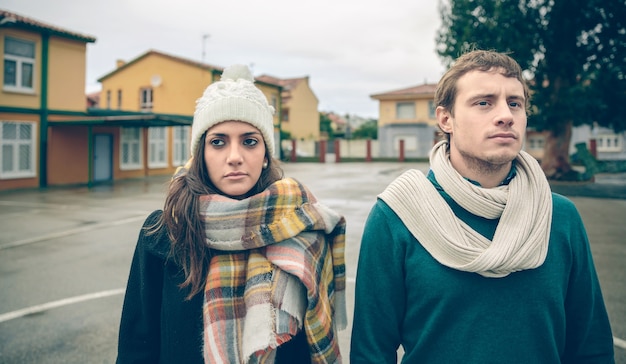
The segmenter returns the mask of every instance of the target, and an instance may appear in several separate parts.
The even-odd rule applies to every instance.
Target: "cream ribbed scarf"
[[[458,174],[449,161],[448,142],[442,141],[434,146],[430,155],[430,164],[437,181],[446,193],[463,208],[475,215],[490,219],[500,218],[492,242],[481,235],[455,216],[452,210],[432,184],[421,171],[409,170],[393,181],[379,197],[397,214],[412,234],[420,243],[439,263],[454,269],[477,273],[486,277],[503,277],[513,272],[540,267],[546,258],[552,217],[552,202],[551,191],[544,173],[535,159],[522,150],[516,159],[517,174],[508,185],[488,189],[474,185]]]

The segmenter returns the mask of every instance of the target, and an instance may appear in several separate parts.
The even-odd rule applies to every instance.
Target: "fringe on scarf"
[[[207,195],[200,198],[201,212],[206,228],[207,244],[217,252],[211,260],[205,289],[204,316],[205,363],[270,363],[274,361],[276,347],[292,338],[302,328],[306,333],[313,363],[341,363],[337,331],[346,328],[347,321],[345,302],[345,218],[322,204],[301,184],[294,179],[286,178],[273,184],[264,192],[243,200],[236,200],[220,195]]]

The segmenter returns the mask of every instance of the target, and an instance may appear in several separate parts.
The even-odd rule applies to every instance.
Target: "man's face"
[[[525,135],[527,121],[523,86],[519,80],[503,76],[498,70],[488,71],[471,71],[462,76],[457,83],[457,94],[454,106],[454,115],[442,108],[437,108],[437,116],[440,127],[445,132],[450,134],[450,157],[452,165],[462,174],[471,178],[472,173],[463,173],[472,170],[500,170],[509,168],[512,160],[516,158],[522,147]]]

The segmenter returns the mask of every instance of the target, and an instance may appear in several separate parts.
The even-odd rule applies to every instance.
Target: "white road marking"
[[[37,208],[56,209],[77,209],[81,207],[78,205],[67,205],[63,204],[45,203],[36,202],[20,201],[19,202],[15,201],[0,201],[0,205],[5,206],[24,207],[28,207],[32,208],[37,207]]]
[[[116,289],[104,291],[67,298],[38,305],[10,312],[0,315],[0,323],[28,315],[45,311],[55,308],[90,300],[95,299],[122,294],[125,292],[125,287]]]
[[[41,236],[20,240],[0,245],[0,250],[30,244],[53,239],[59,238],[103,228],[113,226],[121,225],[146,219],[147,214],[141,215],[124,219],[87,225],[72,229],[69,229]]]
[[[45,311],[55,308],[68,305],[95,299],[107,297],[122,294],[125,292],[125,287],[116,289],[77,296],[50,302],[6,313],[0,315],[0,323],[28,315]],[[614,346],[624,349],[626,349],[626,340],[615,337],[613,337]],[[348,281],[354,281],[354,278],[348,277]]]
[[[6,313],[0,315],[0,323],[31,314],[41,312],[55,308],[94,299],[96,299],[125,293],[125,288],[111,290],[93,293],[69,298],[34,306],[27,308]],[[0,250],[39,242],[67,236],[102,228],[121,225],[145,219],[146,214],[138,216],[109,222],[94,224],[36,237],[16,241],[0,245]],[[621,348],[626,350],[626,340],[615,337],[613,337],[614,346]],[[22,202],[18,205],[39,206],[51,207],[51,205],[47,204],[31,203],[24,203]],[[6,201],[0,201],[0,205],[11,206],[17,206],[17,203]],[[72,207],[71,205],[56,205],[53,207],[65,209]],[[355,283],[356,279],[353,277],[346,277],[347,283]]]

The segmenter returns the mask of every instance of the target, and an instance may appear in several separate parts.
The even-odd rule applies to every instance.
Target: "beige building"
[[[277,85],[282,86],[281,101],[281,116],[280,127],[282,131],[289,133],[292,139],[303,140],[319,140],[320,136],[320,130],[318,106],[319,102],[309,84],[309,77],[282,79],[266,75],[262,75],[257,78],[258,80]]]
[[[378,137],[380,157],[398,157],[400,140],[404,140],[405,156],[410,157],[424,158],[428,157],[431,147],[437,141],[438,129],[435,113],[436,106],[433,100],[437,84],[425,84],[417,86],[373,95],[369,97],[379,101],[379,122]],[[597,155],[599,160],[622,160],[626,154],[624,146],[626,139],[626,133],[617,134],[611,130],[594,126],[583,125],[573,128],[570,144],[570,153],[576,153],[576,143],[586,143],[590,148],[591,140],[595,140],[597,147]],[[524,150],[539,160],[544,156],[546,133],[527,128]]]
[[[425,84],[407,88],[371,95],[372,99],[379,101],[378,139],[380,148],[380,157],[398,157],[401,139],[404,145],[404,156],[409,157],[423,157],[427,156],[435,141],[438,128],[435,113],[434,94],[437,84]]]
[[[404,140],[405,150],[405,156],[410,157],[424,158],[428,157],[432,145],[437,141],[438,129],[435,112],[436,106],[433,100],[437,84],[424,84],[417,86],[379,94],[371,95],[372,99],[379,100],[379,110],[380,116],[378,137],[381,157],[395,157],[399,155],[399,140]],[[525,150],[536,158],[541,159],[543,153],[545,134],[529,130],[526,137]]]

